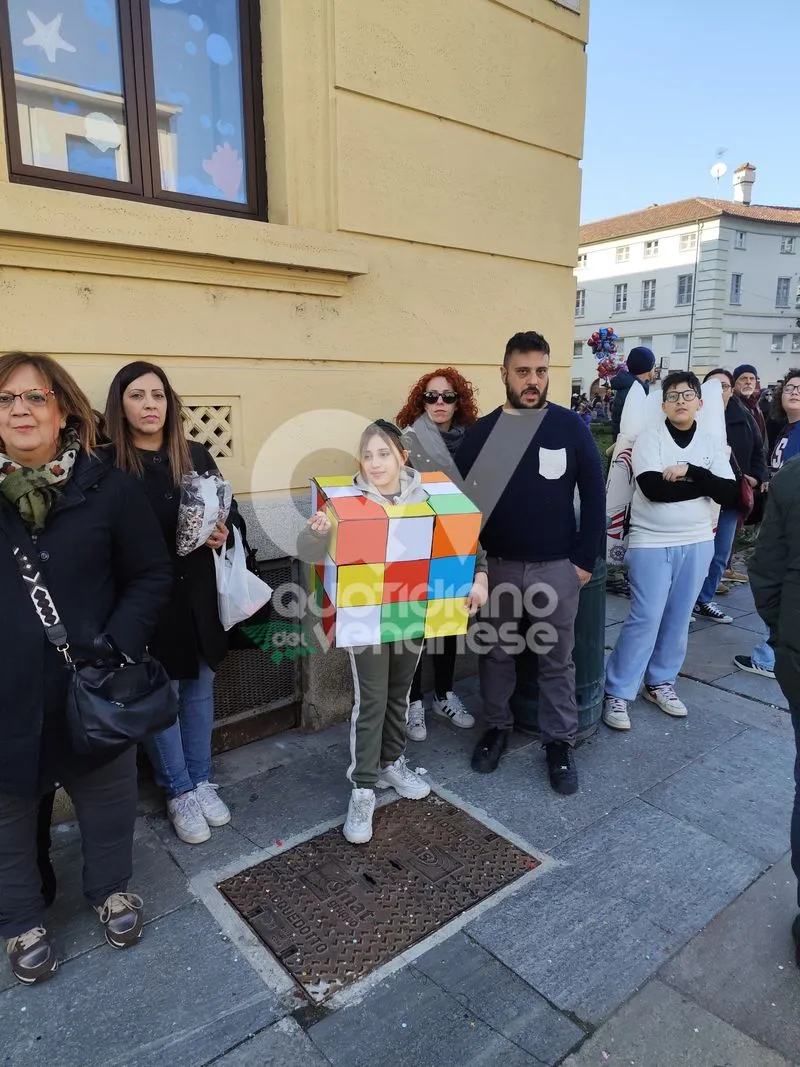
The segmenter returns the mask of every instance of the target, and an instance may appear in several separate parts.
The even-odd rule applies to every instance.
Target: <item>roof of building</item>
[[[800,208],[760,205],[747,205],[727,200],[698,197],[660,205],[654,205],[642,210],[586,224],[580,227],[579,244],[591,244],[621,237],[674,227],[724,215],[769,223],[800,224]]]

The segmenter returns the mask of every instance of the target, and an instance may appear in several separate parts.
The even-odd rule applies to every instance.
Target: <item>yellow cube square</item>
[[[434,514],[433,510],[427,502],[416,503],[401,505],[385,505],[385,510],[389,518],[406,518],[430,516]]]
[[[383,596],[385,564],[363,564],[338,567],[336,599],[337,606],[350,608],[381,605]]]
[[[468,627],[469,617],[464,597],[429,600],[427,609],[425,625],[425,637],[430,638],[450,636],[466,633]]]

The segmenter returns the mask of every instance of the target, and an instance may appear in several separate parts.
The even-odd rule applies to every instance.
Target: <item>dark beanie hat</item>
[[[644,346],[638,346],[633,348],[625,360],[630,374],[636,376],[653,370],[656,361],[655,356],[651,349]]]
[[[748,364],[743,364],[734,369],[733,374],[734,384],[741,375],[749,373],[751,374],[757,379],[760,377],[755,366]]]

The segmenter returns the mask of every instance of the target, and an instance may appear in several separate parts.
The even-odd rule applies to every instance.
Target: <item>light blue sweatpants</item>
[[[629,700],[636,698],[643,682],[652,686],[664,683],[674,683],[685,658],[691,612],[707,574],[714,552],[714,542],[710,540],[700,543],[668,548],[629,548],[625,558],[631,590],[631,609],[607,665],[605,690],[610,695]]]

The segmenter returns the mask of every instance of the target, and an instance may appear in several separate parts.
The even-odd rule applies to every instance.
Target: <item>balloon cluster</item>
[[[616,347],[619,337],[612,327],[603,327],[594,332],[586,343],[591,348],[598,363],[598,374],[600,378],[607,379],[614,376],[618,371],[625,369],[624,357],[618,352]]]

